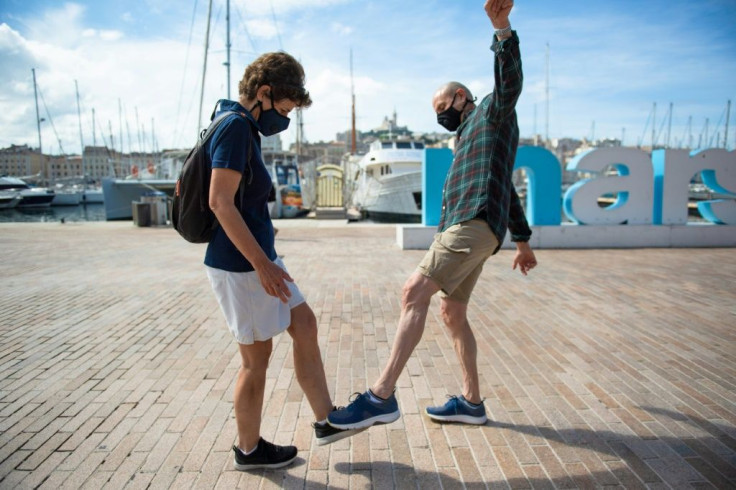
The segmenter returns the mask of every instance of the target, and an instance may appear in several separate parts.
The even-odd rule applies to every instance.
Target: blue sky
[[[626,144],[651,143],[651,105],[657,104],[655,120],[658,142],[663,144],[667,130],[664,117],[673,103],[671,144],[687,143],[689,115],[695,145],[705,146],[705,123],[708,118],[708,142],[714,145],[718,134],[723,141],[727,100],[733,103],[728,140],[730,149],[736,146],[736,8],[734,0],[668,1],[518,0],[510,18],[520,37],[526,84],[518,108],[521,136],[546,133],[545,59],[547,42],[550,55],[549,137],[622,137]],[[113,146],[119,149],[121,132],[124,150],[151,149],[152,125],[158,148],[189,147],[195,141],[208,0],[133,0],[126,2],[94,1],[0,0],[0,147],[25,143],[38,146],[31,68],[35,68],[43,99],[40,103],[44,152],[79,152],[80,141],[74,81],[78,80],[82,111],[82,133],[86,144],[93,142],[92,108],[95,112],[97,145],[113,133]],[[301,59],[315,104],[304,113],[304,131],[308,141],[331,140],[350,123],[350,51],[352,47],[359,130],[370,130],[396,109],[399,123],[417,131],[440,131],[430,104],[435,88],[449,80],[462,81],[481,97],[493,89],[490,24],[481,0],[425,1],[309,0],[231,0],[231,97],[237,97],[237,84],[245,66],[260,53],[282,49]],[[203,120],[219,97],[226,97],[225,44],[225,0],[214,0]],[[283,137],[286,144],[294,140],[294,124]]]

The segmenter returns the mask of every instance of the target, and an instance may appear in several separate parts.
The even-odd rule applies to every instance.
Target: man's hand
[[[518,265],[522,274],[526,276],[529,271],[534,268],[537,264],[535,256],[530,246],[527,242],[517,242],[517,251],[513,263],[513,270],[515,270]]]
[[[496,29],[502,29],[508,27],[510,24],[508,17],[513,5],[513,0],[486,0],[484,8],[495,30]]]

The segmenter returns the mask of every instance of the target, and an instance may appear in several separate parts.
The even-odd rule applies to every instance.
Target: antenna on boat
[[[209,5],[208,10],[206,31],[204,53],[204,58],[202,76],[202,80],[200,98],[199,110],[197,122],[197,127],[196,131],[198,136],[201,128],[202,108],[204,95],[207,60],[209,44],[209,39],[211,19],[212,5],[212,0],[209,0]]]
[[[353,76],[353,53],[351,47],[350,52],[350,66],[351,88],[351,98],[352,102],[351,119],[351,154],[354,155],[356,154],[356,117],[355,96]]]

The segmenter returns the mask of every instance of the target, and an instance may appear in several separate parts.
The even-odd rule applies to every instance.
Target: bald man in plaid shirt
[[[513,4],[513,0],[486,0],[484,8],[495,30],[493,43],[495,90],[477,104],[467,87],[457,82],[445,83],[433,96],[433,106],[440,124],[450,131],[456,131],[456,153],[445,182],[439,230],[428,252],[404,286],[401,317],[389,360],[377,382],[366,393],[358,394],[347,407],[330,413],[327,420],[332,426],[342,429],[363,429],[377,423],[388,423],[397,420],[400,414],[394,391],[399,375],[422,336],[431,297],[440,291],[442,318],[451,336],[463,373],[462,393],[440,406],[425,408],[431,419],[472,424],[484,424],[488,420],[480,391],[476,359],[477,351],[476,342],[467,318],[467,304],[486,260],[498,251],[508,229],[517,248],[512,267],[525,275],[538,264],[528,242],[531,232],[511,179],[519,135],[515,106],[521,92],[523,79],[518,36],[511,28],[508,17]]]

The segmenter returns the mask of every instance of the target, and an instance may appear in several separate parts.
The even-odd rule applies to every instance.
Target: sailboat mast
[[[668,127],[666,140],[665,144],[665,148],[669,148],[670,142],[671,130],[672,122],[673,104],[671,101],[669,106],[668,121]]]
[[[136,105],[135,108],[135,113],[136,125],[138,144],[138,150],[141,155],[143,152],[143,146],[141,140],[141,125],[139,119],[138,110]]]
[[[33,81],[34,85],[34,94],[36,113],[38,135],[39,147],[39,154],[42,154],[42,147],[41,130],[40,126],[41,120],[39,112],[37,91],[35,71],[35,68],[32,68]]]
[[[651,149],[654,150],[656,141],[656,102],[653,103],[652,118],[652,132],[651,145]]]
[[[122,99],[118,98],[119,118],[119,134],[120,148],[121,158],[124,151],[123,144],[123,139],[122,118],[122,109],[121,100]]]
[[[355,97],[353,77],[353,60],[352,47],[350,53],[350,64],[351,86],[351,97],[352,101],[351,118],[351,154],[355,155],[357,151],[356,144],[356,116]]]
[[[84,181],[84,187],[86,190],[86,183],[85,170],[86,172],[84,157],[84,144],[82,127],[81,116],[81,112],[79,98],[78,82],[75,79],[75,85],[76,99],[78,114],[79,133],[80,137],[80,143],[81,151],[80,149],[81,161],[81,169],[82,177]]]
[[[45,178],[46,171],[43,164],[42,142],[41,135],[41,130],[40,126],[41,120],[39,112],[37,91],[35,71],[35,68],[32,68],[33,81],[34,85],[34,95],[36,112],[37,126],[39,145],[39,155],[41,159],[42,168],[42,172]]]
[[[212,5],[212,0],[209,0],[205,41],[204,54],[204,60],[203,65],[201,89],[199,109],[198,117],[197,122],[197,134],[199,135],[200,130],[201,126],[202,110],[205,86],[205,82],[207,62],[208,53],[209,45],[209,39],[211,19]]]
[[[728,100],[727,105],[725,124],[724,137],[724,149],[728,149],[728,138],[729,124],[730,116],[731,100]]]
[[[81,112],[79,98],[78,82],[75,79],[76,104],[77,102],[78,119],[81,151],[82,156],[84,152],[84,144],[82,127],[81,116]]]
[[[549,99],[550,101],[549,93],[550,71],[550,52],[549,43],[546,43],[546,64],[545,87],[546,111],[545,118],[545,147],[549,147]]]
[[[231,69],[231,51],[230,28],[230,0],[227,0],[226,5],[226,51],[227,55],[225,66],[226,64],[227,78],[227,98],[230,99],[230,95],[231,85],[230,81]]]

